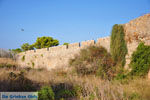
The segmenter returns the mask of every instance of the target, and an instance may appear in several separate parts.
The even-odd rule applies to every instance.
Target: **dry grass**
[[[0,80],[4,80],[8,78],[8,73],[12,72],[17,73],[21,72],[18,70],[14,70],[10,68],[9,69],[5,68],[0,68]],[[11,66],[15,65],[16,66],[17,65],[15,61],[13,59],[9,58],[0,58],[0,65],[3,66],[10,65]]]
[[[7,64],[16,65],[17,64],[13,59],[9,58],[0,58],[0,64]]]
[[[125,93],[127,93],[127,95],[130,95],[131,93],[135,93],[139,95],[140,98],[136,100],[150,100],[150,80],[146,79],[138,78],[139,79],[135,79],[131,81],[127,84],[122,85],[123,88]]]
[[[79,100],[123,100],[123,89],[117,84],[118,85],[112,84],[112,83],[108,81],[104,81],[99,78],[94,76],[95,75],[85,76],[79,76],[75,74],[69,74],[72,73],[66,70],[60,69],[56,69],[58,70],[48,71],[44,70],[42,71],[38,71],[38,72],[34,70],[28,72],[26,76],[27,77],[31,80],[33,81],[45,83],[55,84],[64,83],[72,85],[79,88],[78,97]]]
[[[150,100],[150,80],[146,79],[141,79],[141,78],[130,81],[129,82],[125,84],[121,84],[120,82],[114,82],[101,80],[99,77],[96,77],[93,75],[79,76],[75,74],[72,73],[71,70],[57,69],[58,70],[49,71],[45,70],[39,71],[33,70],[29,71],[27,75],[26,75],[30,80],[38,82],[54,84],[65,83],[70,84],[76,86],[80,86],[77,88],[80,88],[78,94],[78,100]],[[138,95],[133,95],[136,94]]]
[[[0,84],[2,88],[0,89],[6,89],[8,88],[10,83],[8,85],[7,81],[11,72],[15,73],[17,75],[21,72],[25,73],[24,74],[25,79],[30,80],[33,86],[35,86],[37,90],[38,89],[42,86],[45,85],[54,85],[62,83],[66,84],[66,86],[72,86],[76,89],[77,95],[76,99],[74,100],[150,100],[150,81],[146,79],[137,79],[130,81],[126,84],[121,84],[121,82],[117,82],[107,81],[102,80],[94,75],[90,75],[80,76],[73,72],[72,68],[67,69],[67,70],[62,68],[49,71],[45,69],[37,70],[34,69],[28,70],[21,68],[15,69],[1,68],[0,71]],[[15,64],[15,62],[9,59],[0,59],[1,63],[14,64]],[[13,86],[15,87],[19,87],[17,83],[13,84],[18,86]],[[41,85],[34,84],[37,83]],[[137,94],[138,95],[133,95],[133,94]],[[69,100],[73,100],[73,97],[72,99]],[[24,86],[23,84],[23,86],[22,89]]]

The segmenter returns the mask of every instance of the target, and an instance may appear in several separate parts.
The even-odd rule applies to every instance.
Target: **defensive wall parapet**
[[[82,49],[83,48],[89,46],[95,45],[95,40],[90,40],[86,41],[82,41],[81,44]]]
[[[108,53],[110,50],[110,37],[106,37],[104,38],[100,38],[97,40],[97,44],[98,46],[102,46],[107,49]]]
[[[75,49],[80,47],[80,43],[71,43],[73,44],[69,44],[67,47],[67,49]]]
[[[25,52],[20,53],[20,54],[24,54],[37,53],[44,53],[48,51],[49,52],[58,52],[62,50],[65,51],[63,50],[72,49],[85,48],[86,47],[95,45],[98,46],[102,46],[106,48],[108,51],[110,42],[110,37],[106,37],[104,38],[99,38],[98,37],[97,42],[95,40],[91,40],[83,41],[80,43],[81,42],[77,43],[73,43],[66,45],[55,46],[53,47],[46,48],[31,50],[29,50]]]

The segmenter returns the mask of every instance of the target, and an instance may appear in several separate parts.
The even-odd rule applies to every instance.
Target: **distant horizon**
[[[118,0],[114,1],[106,0],[98,1],[100,0],[71,0],[73,1],[65,0],[62,1],[58,0],[52,1],[46,0],[42,1],[32,0],[12,0],[14,1],[6,0],[0,0],[0,28],[0,37],[1,35],[0,44],[0,48],[7,49],[13,49],[20,48],[23,43],[27,43],[31,44],[35,42],[38,37],[45,36],[49,36],[59,40],[61,46],[65,42],[72,43],[79,42],[87,40],[95,40],[98,38],[110,36],[111,31],[113,24],[123,24],[127,23],[131,20],[144,15],[150,13],[150,0],[135,0],[129,1],[131,0],[122,1]]]

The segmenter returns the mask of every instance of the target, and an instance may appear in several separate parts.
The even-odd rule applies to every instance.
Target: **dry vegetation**
[[[7,58],[0,58],[0,64],[9,64],[16,65],[16,63],[13,59]]]
[[[146,79],[141,79],[129,80],[125,82],[115,81],[111,80],[113,81],[102,80],[101,78],[94,75],[86,75],[82,76],[77,74],[72,68],[67,69],[57,69],[50,71],[45,70],[47,69],[36,69],[12,67],[2,67],[4,68],[0,68],[0,90],[3,91],[35,91],[40,90],[41,87],[46,85],[54,87],[53,88],[54,92],[58,94],[56,98],[54,99],[58,100],[62,100],[59,98],[64,98],[64,100],[149,100],[150,96],[149,97],[150,85],[150,81]],[[68,89],[70,91],[75,91],[75,95],[70,95],[64,96],[57,92],[59,90],[60,92],[62,88]],[[6,62],[10,64],[14,64],[16,63],[9,59],[2,59],[0,64],[6,64]]]

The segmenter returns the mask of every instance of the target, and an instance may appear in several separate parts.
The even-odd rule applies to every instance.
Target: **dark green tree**
[[[29,50],[34,50],[34,45],[29,45]]]
[[[23,51],[32,50],[34,49],[34,46],[27,43],[24,43],[21,47]]]
[[[125,64],[125,57],[127,53],[127,48],[126,43],[124,39],[125,35],[124,33],[124,29],[122,25],[115,24],[112,29],[111,36],[110,49],[112,57],[115,62],[117,62],[117,64],[121,64],[121,66],[124,66]]]
[[[35,43],[33,44],[36,49],[37,47],[37,49],[50,47],[59,45],[59,41],[55,39],[51,38],[53,37],[48,37],[42,36],[44,37],[38,37]]]

